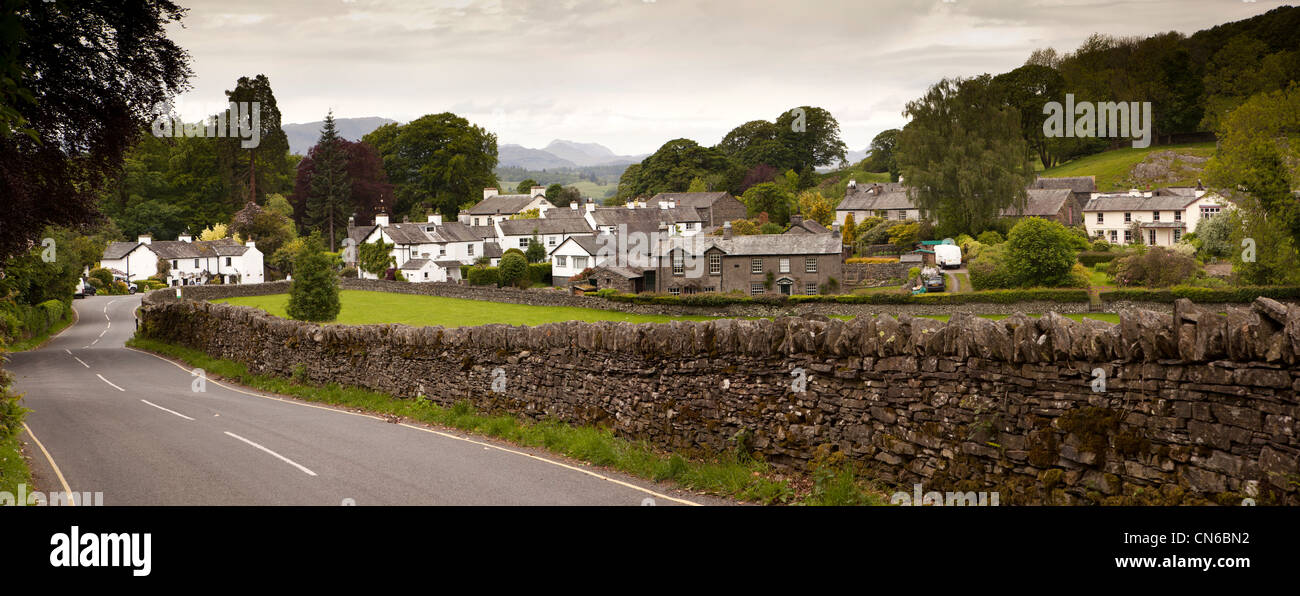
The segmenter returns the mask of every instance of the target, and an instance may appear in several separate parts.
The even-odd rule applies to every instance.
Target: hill
[[[283,124],[282,128],[288,138],[291,153],[305,155],[311,147],[315,145],[320,136],[320,131],[324,123],[322,120],[317,122]],[[393,123],[397,121],[379,117],[364,117],[362,118],[336,118],[335,123],[340,136],[351,141],[359,141],[366,134],[385,124]]]
[[[1195,143],[1193,144],[1154,146],[1145,148],[1125,148],[1108,151],[1079,158],[1041,172],[1043,177],[1096,176],[1098,191],[1120,191],[1135,187],[1145,189],[1163,186],[1195,186],[1200,177],[1206,160],[1213,155],[1215,143]]]

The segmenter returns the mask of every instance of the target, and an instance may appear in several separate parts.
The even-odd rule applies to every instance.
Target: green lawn
[[[436,326],[455,327],[502,323],[514,325],[533,325],[572,320],[593,321],[615,321],[663,323],[673,320],[707,320],[713,317],[697,316],[672,317],[659,315],[641,315],[608,310],[573,307],[545,307],[431,296],[350,290],[343,290],[340,297],[342,309],[335,323],[353,325],[395,323],[416,326]],[[286,317],[287,294],[231,298],[214,301],[259,308],[277,316]]]
[[[1114,286],[1115,284],[1114,279],[1109,274],[1084,267],[1087,269],[1091,286]]]
[[[1196,143],[1190,144],[1155,146],[1144,148],[1124,148],[1082,157],[1041,172],[1041,176],[1046,177],[1095,176],[1098,190],[1103,191],[1127,190],[1131,185],[1127,180],[1133,167],[1142,161],[1150,153],[1161,151],[1173,150],[1179,153],[1205,157],[1212,156],[1215,148],[1214,143]],[[1170,185],[1195,186],[1199,171],[1184,167],[1182,176]]]

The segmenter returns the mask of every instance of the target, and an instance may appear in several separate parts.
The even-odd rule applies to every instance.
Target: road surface
[[[123,345],[134,333],[139,296],[97,296],[73,302],[80,320],[38,350],[13,354],[8,365],[30,411],[24,436],[40,490],[101,493],[104,505],[641,505],[717,504],[724,503],[535,450],[441,428],[402,423],[262,393],[223,381],[207,380],[204,392],[193,391],[196,378],[188,367]]]

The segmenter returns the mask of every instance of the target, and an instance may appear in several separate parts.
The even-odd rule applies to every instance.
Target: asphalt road
[[[196,378],[186,366],[123,346],[134,333],[139,296],[97,296],[73,302],[80,320],[40,349],[12,355],[8,367],[17,376],[16,389],[25,394],[30,433],[24,433],[38,488],[47,491],[102,492],[104,505],[644,505],[720,504],[724,502],[589,466],[548,453],[454,431],[415,424],[396,424],[374,417],[261,393],[208,378],[204,392],[193,391]]]

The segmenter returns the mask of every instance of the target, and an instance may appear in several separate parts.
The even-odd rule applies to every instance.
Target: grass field
[[[392,323],[416,326],[443,326],[448,327],[473,326],[497,323],[516,325],[533,325],[572,320],[589,321],[614,321],[663,323],[673,320],[707,320],[712,317],[696,316],[673,317],[658,315],[641,315],[608,310],[571,307],[548,307],[488,302],[466,299],[366,291],[344,290],[340,294],[342,308],[335,323],[356,325]],[[230,298],[215,301],[258,308],[280,317],[286,317],[288,294]]]
[[[1173,150],[1181,153],[1204,157],[1211,157],[1215,147],[1213,142],[1175,145],[1155,146],[1144,148],[1125,148],[1082,157],[1046,170],[1039,174],[1044,177],[1063,177],[1095,175],[1098,191],[1127,190],[1131,185],[1126,181],[1133,167],[1139,163],[1148,155],[1155,152]],[[1189,174],[1168,185],[1175,186],[1195,186],[1197,174]]]

